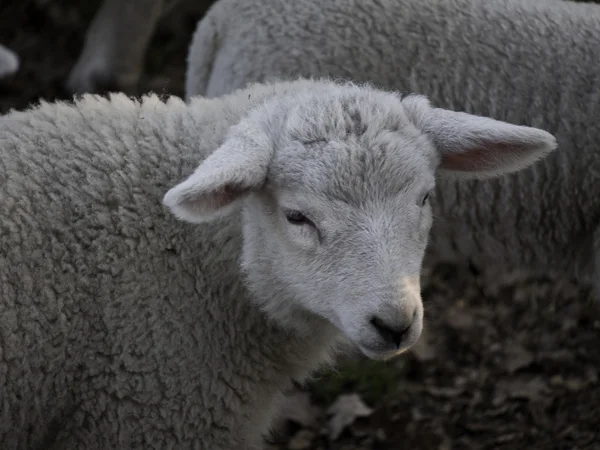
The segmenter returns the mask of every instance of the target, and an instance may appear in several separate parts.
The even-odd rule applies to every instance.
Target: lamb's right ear
[[[251,191],[263,185],[273,153],[272,143],[267,134],[255,128],[238,125],[232,129],[230,136],[216,151],[206,158],[192,174],[184,181],[170,189],[163,198],[163,204],[169,208],[175,216],[182,220],[194,223],[201,223],[230,213],[240,201]]]
[[[425,96],[413,95],[404,99],[403,103],[407,111],[418,128],[430,137],[440,156],[440,171],[464,178],[487,178],[506,174],[524,169],[557,148],[557,140],[549,133],[537,128],[516,125],[486,117],[439,108],[432,108]]]

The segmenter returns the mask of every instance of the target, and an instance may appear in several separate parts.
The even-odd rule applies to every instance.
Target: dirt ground
[[[361,358],[345,360],[338,371],[325,373],[296,393],[284,414],[279,434],[272,441],[272,449],[413,449],[417,450],[450,449],[600,449],[600,306],[588,301],[588,290],[567,280],[500,273],[484,276],[467,267],[438,264],[426,278],[423,293],[426,304],[426,332],[419,346],[404,357],[388,363],[374,363]],[[0,81],[0,113],[15,108],[21,109],[39,99],[67,98],[61,87],[80,50],[85,29],[98,3],[90,1],[82,12],[76,5],[78,1],[0,0],[0,41],[20,54],[22,68],[17,75]],[[152,41],[140,92],[153,91],[182,95],[187,46],[202,9],[195,13],[182,15],[171,13],[164,18]]]

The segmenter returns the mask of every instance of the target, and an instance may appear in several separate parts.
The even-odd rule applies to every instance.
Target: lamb
[[[4,449],[257,449],[286,390],[321,366],[332,363],[337,352],[351,345],[372,359],[388,359],[410,348],[420,336],[423,317],[418,277],[432,221],[429,197],[437,176],[459,174],[485,178],[519,170],[550,154],[557,146],[554,137],[545,131],[431,106],[426,96],[405,96],[362,85],[323,79],[257,84],[214,99],[196,97],[188,103],[174,96],[163,101],[153,94],[136,101],[119,92],[107,98],[87,94],[70,102],[41,103],[27,111],[12,111],[0,119],[0,182],[4,190],[0,202],[0,439]]]
[[[529,0],[331,0],[327,2],[304,0],[282,3],[276,0],[219,0],[199,23],[189,50],[185,97],[219,95],[258,81],[324,76],[370,83],[385,89],[424,94],[440,107],[545,129],[557,137],[560,150],[527,170],[493,180],[441,180],[432,199],[436,219],[429,246],[432,255],[455,262],[469,258],[475,266],[493,268],[545,269],[579,279],[582,283],[593,282],[597,298],[600,294],[600,129],[600,5]]]

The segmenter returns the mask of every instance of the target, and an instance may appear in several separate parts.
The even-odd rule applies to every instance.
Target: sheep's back
[[[87,97],[74,105],[60,103],[44,104],[26,112],[13,112],[0,119],[0,314],[0,439],[7,448],[47,448],[55,432],[70,421],[117,420],[110,408],[120,398],[119,415],[132,406],[138,415],[142,404],[148,425],[160,410],[166,424],[198,419],[177,417],[182,404],[192,401],[194,386],[189,380],[200,379],[207,352],[219,338],[210,328],[219,326],[218,317],[212,324],[205,319],[207,309],[215,314],[220,306],[209,303],[217,298],[240,295],[236,264],[240,237],[235,221],[198,227],[177,222],[161,204],[165,192],[190,173],[206,154],[202,138],[211,122],[192,127],[194,120],[182,102],[163,103],[149,99],[144,105],[117,95],[111,101]],[[136,432],[124,426],[122,433]],[[164,433],[173,433],[167,425]]]

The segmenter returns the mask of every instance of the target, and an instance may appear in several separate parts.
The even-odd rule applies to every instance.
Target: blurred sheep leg
[[[19,59],[17,54],[0,44],[0,78],[13,74],[18,71],[19,67]]]
[[[86,34],[84,48],[70,74],[66,83],[66,89],[72,93],[97,92],[112,90],[131,92],[135,90],[141,73],[145,52],[162,10],[163,0],[105,0],[92,22]]]

